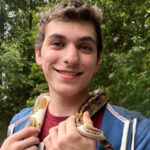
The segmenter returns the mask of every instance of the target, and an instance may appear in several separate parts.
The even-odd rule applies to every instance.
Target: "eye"
[[[63,42],[58,41],[55,41],[51,42],[51,45],[57,47],[63,47],[64,46]]]
[[[79,49],[83,51],[88,52],[92,51],[92,47],[90,45],[86,44],[81,44],[79,47]]]
[[[64,48],[65,44],[63,41],[59,40],[52,40],[50,43],[50,45],[51,49],[58,50],[60,50]]]

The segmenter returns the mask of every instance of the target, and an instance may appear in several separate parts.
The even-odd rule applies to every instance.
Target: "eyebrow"
[[[96,40],[95,40],[90,36],[85,36],[83,37],[82,37],[78,40],[80,41],[84,41],[82,42],[86,41],[90,41],[95,44],[97,44]]]
[[[90,41],[95,44],[97,44],[96,40],[94,39],[90,36],[84,36],[78,39],[78,41],[82,42],[86,41]],[[64,36],[64,35],[56,33],[53,34],[49,36],[48,35],[48,40],[50,40],[52,38],[65,39],[67,38]]]
[[[49,39],[53,38],[66,39],[65,36],[64,36],[61,34],[54,33],[54,34],[48,36],[48,40],[51,40]]]

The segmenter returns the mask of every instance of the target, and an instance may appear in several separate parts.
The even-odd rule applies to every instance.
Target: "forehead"
[[[88,21],[76,20],[65,20],[59,19],[55,19],[53,20],[49,23],[47,25],[45,29],[45,39],[54,34],[60,34],[66,37],[71,38],[80,38],[85,36],[89,36],[90,37],[96,41],[96,33],[93,23]]]

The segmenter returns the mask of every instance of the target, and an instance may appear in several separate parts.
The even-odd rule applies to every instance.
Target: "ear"
[[[98,58],[97,61],[95,69],[95,74],[99,69],[99,67],[101,63],[102,59],[102,53],[100,53]]]
[[[38,47],[37,46],[33,47],[35,48],[35,57],[37,65],[42,66],[42,61],[41,54]]]

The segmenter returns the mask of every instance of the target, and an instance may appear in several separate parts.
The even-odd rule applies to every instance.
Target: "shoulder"
[[[21,120],[25,117],[30,116],[31,112],[32,112],[32,108],[26,108],[20,111],[20,112],[15,115],[14,116],[11,121],[10,124],[16,123],[17,121]]]
[[[22,129],[22,127],[23,129],[25,125],[29,119],[30,116],[32,112],[32,108],[26,108],[22,110],[14,116],[10,122],[10,124],[8,128],[8,132],[7,135],[9,136],[14,133]]]
[[[145,126],[146,128],[146,126],[150,127],[150,120],[144,116],[139,112],[134,111],[130,111],[127,109],[122,107],[114,106],[116,105],[107,104],[106,109],[106,111],[110,111],[109,112],[112,116],[121,120],[122,121],[128,121],[132,123],[135,118],[137,120],[137,124],[138,126],[143,128]]]
[[[142,117],[146,118],[139,112],[135,111],[129,111],[128,109],[121,107],[110,104],[107,104],[106,109],[107,107],[107,109],[112,115],[116,117],[120,118],[124,119],[123,118],[127,120],[133,120],[135,118],[144,118]]]
[[[117,127],[116,131],[118,131],[118,127],[121,131],[121,127],[122,125],[122,130],[123,132],[126,131],[125,133],[127,138],[127,142],[132,136],[132,141],[131,145],[135,147],[136,147],[137,150],[141,150],[141,149],[145,150],[149,150],[150,148],[150,120],[144,116],[140,113],[135,111],[130,111],[124,108],[109,104],[107,104],[106,109],[106,117],[108,120],[108,117],[112,118],[111,123],[113,124],[111,124],[114,128]]]
[[[142,149],[146,150],[150,150],[150,120],[141,115],[142,116],[138,117],[137,121],[136,134],[136,138],[135,136],[136,142],[137,149],[140,149],[138,150]]]

